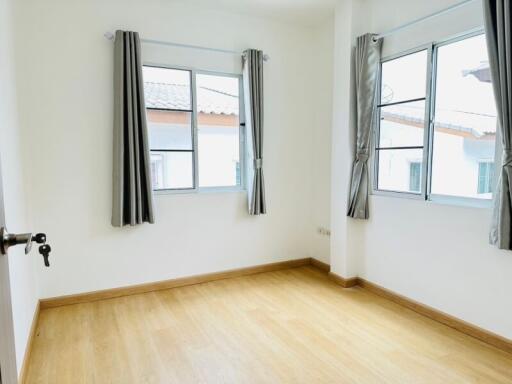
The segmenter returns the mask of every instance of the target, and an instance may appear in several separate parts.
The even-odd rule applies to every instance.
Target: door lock
[[[45,266],[49,267],[49,260],[48,260],[51,248],[46,242],[46,235],[43,233],[39,233],[33,236],[32,233],[14,234],[9,233],[5,227],[0,227],[0,254],[6,255],[9,247],[22,244],[25,244],[25,254],[28,254],[31,250],[33,241],[39,244],[43,244],[39,248],[39,252],[43,257]]]

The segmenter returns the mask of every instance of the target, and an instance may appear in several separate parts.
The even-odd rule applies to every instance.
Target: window
[[[436,92],[434,115],[432,174],[432,193],[436,194],[477,198],[490,198],[489,195],[480,194],[476,188],[479,171],[479,158],[494,158],[497,117],[490,75],[485,36],[480,35],[471,38],[438,47],[437,51]]]
[[[416,53],[383,63],[382,67],[379,112],[380,121],[376,151],[376,156],[378,160],[377,184],[379,189],[400,192],[421,193],[421,182],[411,178],[413,171],[419,173],[413,177],[421,179],[424,143],[427,70],[427,50],[423,50]]]
[[[481,34],[430,46],[413,53],[383,61],[381,68],[381,82],[375,145],[375,171],[374,190],[405,193],[426,199],[435,199],[438,195],[469,199],[491,199],[494,179],[494,161],[484,160],[494,158],[496,131],[496,111],[491,81],[485,36]]]
[[[235,77],[222,77],[211,75],[198,74],[196,78],[197,100],[199,112],[198,119],[199,187],[235,186],[240,185],[240,179],[237,174],[240,157],[239,84],[239,79]]]
[[[242,133],[240,91],[241,85],[240,76],[204,73],[188,70],[144,66],[143,71],[151,156],[151,175],[154,190],[196,190],[214,188],[242,189],[241,152],[243,150]]]

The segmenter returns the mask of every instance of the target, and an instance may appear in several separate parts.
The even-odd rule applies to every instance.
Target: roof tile
[[[146,108],[191,110],[191,101],[189,88],[186,85],[144,82]],[[204,87],[199,87],[197,96],[198,100],[198,112],[212,114],[238,115],[239,111],[239,103],[238,96],[226,93],[216,90]]]

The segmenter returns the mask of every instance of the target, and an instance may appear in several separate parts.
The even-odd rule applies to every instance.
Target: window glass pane
[[[146,108],[179,110],[191,110],[191,71],[152,67],[144,66],[143,71]]]
[[[425,50],[382,63],[382,77],[381,100],[381,104],[391,103],[425,97],[426,93],[427,57],[427,51]]]
[[[153,185],[153,189],[180,189],[193,188],[193,152],[155,152],[151,151],[151,173]]]
[[[421,166],[423,153],[423,149],[399,149],[395,150],[378,150],[378,190],[419,193],[421,189]]]
[[[432,193],[437,194],[489,199],[491,194],[494,170],[482,168],[482,163],[494,158],[496,131],[496,110],[490,75],[485,36],[481,35],[443,46],[438,49],[433,150],[432,181]]]
[[[192,112],[187,112],[156,110],[147,110],[147,117],[149,134],[150,148],[159,150],[166,149],[193,149],[192,132]]]
[[[379,147],[423,146],[424,137],[425,111],[425,101],[420,102],[408,103],[380,108],[380,116]]]
[[[232,77],[205,75],[198,74],[196,78],[198,114],[198,147],[199,169],[199,187],[212,187],[235,186],[241,184],[240,155],[239,88],[239,79]]]

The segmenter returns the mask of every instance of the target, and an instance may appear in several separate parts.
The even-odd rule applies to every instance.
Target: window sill
[[[153,194],[156,196],[165,195],[171,195],[190,194],[188,195],[197,194],[210,194],[233,193],[245,193],[247,190],[243,188],[221,187],[208,187],[210,188],[190,189],[169,189],[153,190]]]
[[[490,209],[492,206],[492,199],[484,199],[461,197],[442,195],[430,195],[428,199],[425,199],[423,195],[404,192],[373,190],[370,195],[372,196],[385,197],[423,201],[427,203],[450,206],[483,209]]]
[[[429,202],[442,205],[459,206],[464,207],[484,209],[490,209],[492,206],[492,199],[483,199],[463,197],[452,196],[442,195],[431,195],[428,201]]]
[[[423,200],[425,200],[423,196],[420,194],[418,194],[406,192],[390,191],[386,190],[373,190],[372,192],[371,190],[371,195],[378,196],[392,197],[402,199]]]

